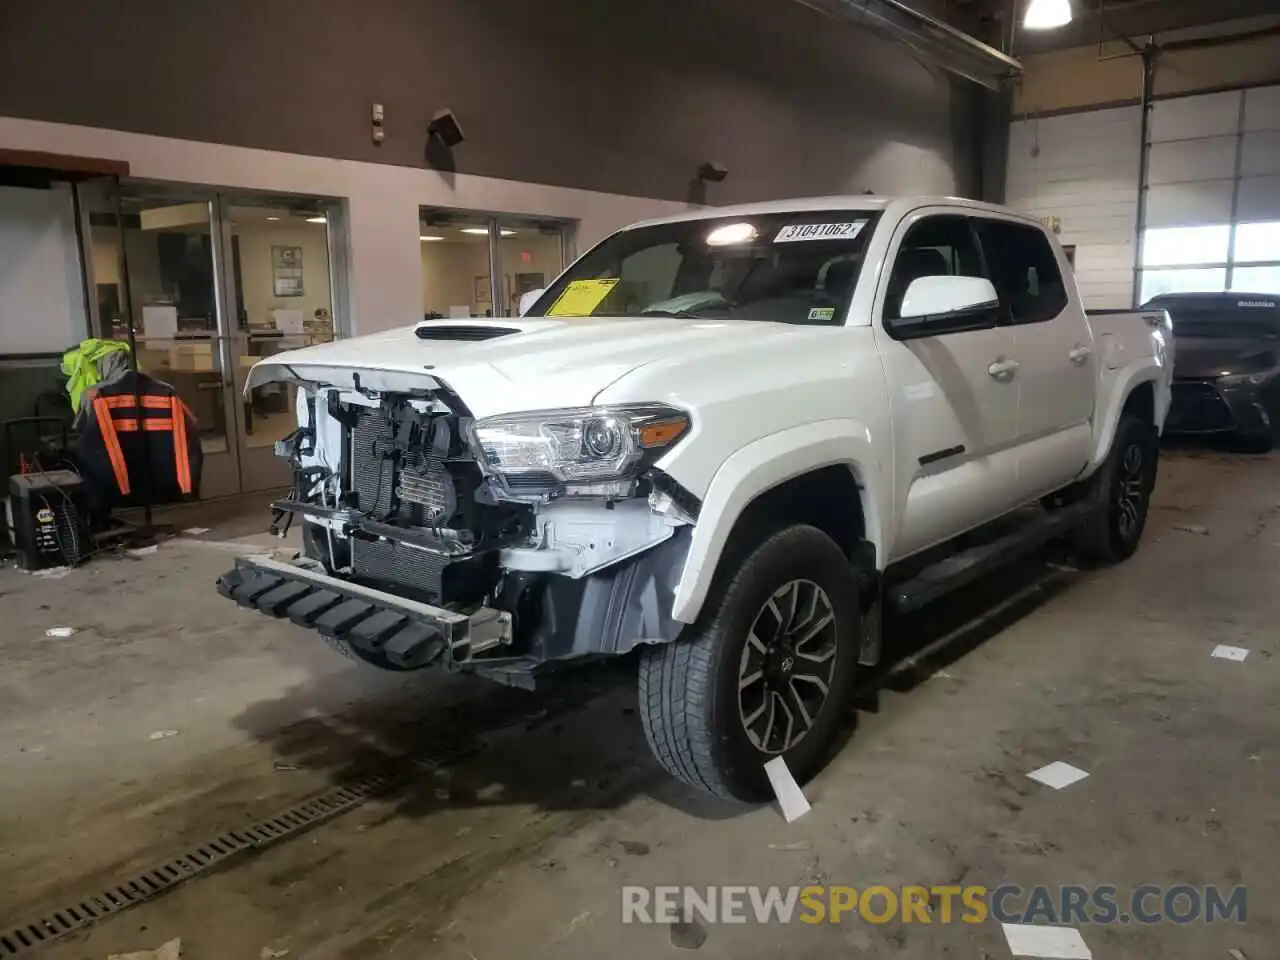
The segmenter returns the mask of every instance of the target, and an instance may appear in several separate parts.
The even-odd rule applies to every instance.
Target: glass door
[[[275,455],[273,446],[296,428],[295,387],[275,382],[244,392],[247,375],[254,364],[279,352],[330,341],[335,337],[335,260],[341,258],[337,242],[341,204],[323,199],[223,196],[219,200],[223,248],[228,251],[224,272],[224,297],[231,309],[224,361],[234,383],[237,402],[228,415],[236,425],[241,490],[252,491],[288,487],[293,479],[287,461]]]
[[[90,310],[98,337],[126,340],[131,317],[136,338],[138,369],[171,385],[196,418],[204,458],[200,490],[203,499],[240,492],[240,469],[234,424],[226,413],[235,384],[225,362],[224,309],[218,284],[220,251],[214,228],[216,196],[212,191],[125,182],[120,188],[119,216],[111,185],[87,185],[82,194],[88,254],[85,258],[92,292]]]
[[[496,220],[494,241],[498,252],[497,260],[500,267],[502,316],[519,316],[519,300],[523,294],[547,287],[566,266],[570,258],[571,226],[563,221],[522,219],[503,217]]]
[[[420,212],[420,240],[423,281],[423,314],[426,319],[517,316],[521,294],[546,286],[560,273],[571,255],[572,225],[568,221],[520,218],[425,207]]]

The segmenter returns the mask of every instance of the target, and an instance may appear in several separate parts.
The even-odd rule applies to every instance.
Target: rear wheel
[[[767,537],[745,556],[739,568],[709,602],[698,622],[680,641],[644,650],[639,671],[640,706],[647,739],[659,762],[677,779],[721,797],[749,801],[766,801],[772,794],[762,765],[781,755],[797,780],[803,783],[822,768],[851,704],[860,633],[856,582],[847,558],[833,540],[813,526],[792,526]]]
[[[1114,563],[1129,558],[1136,549],[1144,529],[1155,479],[1159,453],[1159,447],[1153,426],[1138,417],[1127,413],[1121,416],[1108,458],[1095,474],[1090,494],[1095,499],[1096,507],[1077,529],[1074,538],[1075,550],[1086,560],[1102,563]]]

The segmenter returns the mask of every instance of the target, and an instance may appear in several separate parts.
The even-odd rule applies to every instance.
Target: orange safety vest
[[[181,494],[190,496],[194,491],[190,450],[188,444],[187,418],[192,414],[178,395],[144,394],[138,396],[127,394],[104,396],[99,393],[92,399],[92,408],[102,440],[120,495],[127,498],[132,492],[128,465],[120,443],[120,434],[141,432],[170,434],[174,453],[175,478]]]

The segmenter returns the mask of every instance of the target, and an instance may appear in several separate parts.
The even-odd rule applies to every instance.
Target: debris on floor
[[[1229,660],[1235,662],[1243,662],[1249,654],[1249,649],[1230,645],[1220,645],[1216,646],[1212,652],[1211,656],[1217,658]]]
[[[687,921],[680,921],[670,924],[670,938],[672,945],[679,949],[692,950],[697,950],[704,944],[707,938],[707,931],[700,922],[695,919],[691,918]]]
[[[810,811],[811,807],[782,756],[777,756],[766,763],[763,768],[769,780],[785,820],[789,823],[794,821]]]
[[[76,633],[76,628],[67,626],[59,626],[48,628],[45,632],[45,636],[49,638],[54,638],[61,639],[70,637]]]
[[[1174,530],[1202,536],[1208,536],[1209,532],[1208,528],[1199,525],[1185,524],[1178,524],[1173,526]]]
[[[124,954],[113,954],[108,956],[106,960],[180,960],[182,954],[181,939],[176,937],[155,949],[132,952]]]
[[[281,949],[277,950],[269,947],[263,947],[260,953],[260,960],[280,960],[280,958],[286,957],[289,953],[289,949]]]
[[[126,552],[131,556],[138,557],[147,556],[156,553],[159,548],[159,544],[151,544],[151,545],[135,548],[128,549]]]
[[[1228,950],[1228,955],[1234,960],[1247,960],[1246,955],[1239,949],[1232,948]]]
[[[769,849],[780,851],[809,851],[812,847],[811,842],[807,840],[797,841],[798,842],[779,844],[769,844]]]
[[[1011,952],[1016,957],[1040,958],[1038,960],[1092,960],[1092,953],[1078,930],[1074,928],[1024,924],[1001,924]]]
[[[179,731],[175,729],[173,730],[156,730],[151,733],[149,739],[152,740],[159,740],[177,736]]]
[[[647,856],[650,852],[651,848],[649,844],[643,841],[621,840],[619,843],[625,853],[631,856]]]
[[[206,527],[190,527],[181,531],[184,536],[200,536],[210,532],[210,528]]]
[[[38,577],[45,579],[62,579],[71,573],[72,568],[68,566],[63,566],[31,571],[32,575]]]
[[[1075,767],[1063,761],[1056,761],[1027,774],[1029,778],[1048,786],[1056,790],[1060,790],[1089,776],[1088,772]]]

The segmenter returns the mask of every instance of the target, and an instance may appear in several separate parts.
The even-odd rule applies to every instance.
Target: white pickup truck
[[[438,321],[274,355],[252,369],[250,387],[277,380],[295,384],[300,428],[276,448],[295,463],[296,485],[275,516],[302,521],[306,554],[291,563],[246,558],[219,580],[219,590],[242,605],[313,628],[350,657],[389,670],[440,664],[525,686],[554,665],[639,650],[639,708],[653,752],[672,775],[717,795],[753,800],[769,795],[763,762],[781,754],[801,782],[816,772],[850,710],[856,669],[879,658],[881,611],[913,609],[1057,535],[1069,535],[1084,558],[1107,563],[1131,555],[1143,530],[1170,393],[1171,328],[1163,310],[1086,317],[1063,251],[1039,223],[998,207],[959,199],[838,197],[712,209],[635,225],[611,235],[574,263],[516,319]]]

